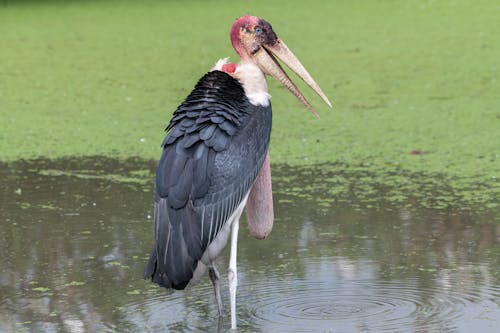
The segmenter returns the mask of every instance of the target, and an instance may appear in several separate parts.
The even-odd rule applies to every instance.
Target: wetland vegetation
[[[499,74],[500,45],[495,41],[500,27],[498,4],[494,0],[466,1],[412,1],[397,4],[391,1],[363,1],[355,4],[335,1],[287,2],[286,6],[279,2],[257,1],[252,3],[187,1],[84,1],[5,1],[0,8],[1,47],[0,54],[0,160],[102,155],[119,158],[134,157],[157,159],[164,128],[174,110],[202,75],[221,57],[236,57],[229,43],[228,30],[234,18],[248,12],[267,18],[308,68],[334,103],[334,110],[325,109],[316,96],[308,95],[322,115],[319,120],[307,114],[299,103],[275,82],[270,81],[270,91],[273,96],[274,116],[271,155],[274,164],[305,165],[329,163],[398,174],[408,172],[430,175],[467,197],[494,205],[499,194],[500,151]]]

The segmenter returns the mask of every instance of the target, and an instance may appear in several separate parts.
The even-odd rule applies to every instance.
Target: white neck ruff
[[[236,66],[236,69],[234,73],[227,73],[238,80],[244,88],[245,94],[251,103],[256,106],[262,106],[267,107],[271,103],[269,103],[271,96],[268,92],[267,82],[264,74],[257,65],[251,62],[242,62]],[[211,71],[217,70],[222,71],[222,66],[228,62],[228,58],[219,59]]]

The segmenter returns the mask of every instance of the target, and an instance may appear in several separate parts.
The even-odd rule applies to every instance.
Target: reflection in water
[[[275,228],[268,240],[256,241],[240,227],[238,310],[240,330],[273,332],[330,331],[340,332],[425,331],[494,332],[500,319],[500,225],[494,222],[500,212],[483,212],[479,215],[423,209],[403,203],[390,204],[382,200],[366,203],[344,194],[337,197],[322,189],[335,183],[314,184],[311,172],[280,167],[274,172],[276,217]],[[0,332],[25,331],[59,332],[164,331],[216,331],[217,321],[211,286],[208,278],[189,291],[166,291],[140,279],[152,241],[152,172],[155,164],[132,160],[124,163],[103,159],[70,160],[0,165],[2,184],[0,191]],[[228,288],[223,288],[224,302],[227,310]],[[301,174],[294,181],[291,192],[290,174]],[[219,263],[219,267],[227,266],[227,253]],[[343,177],[355,183],[356,177]]]

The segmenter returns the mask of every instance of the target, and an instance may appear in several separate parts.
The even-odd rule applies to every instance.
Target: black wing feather
[[[261,167],[268,149],[271,129],[271,107],[258,107],[251,104],[246,96],[240,83],[229,75],[218,70],[206,74],[197,84],[185,101],[177,108],[167,128],[168,133],[163,143],[163,153],[157,168],[155,194],[155,245],[143,276],[167,288],[183,289],[189,282],[203,253],[241,202],[253,183]]]

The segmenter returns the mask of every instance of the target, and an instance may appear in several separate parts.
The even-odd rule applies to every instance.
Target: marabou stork
[[[227,58],[219,60],[213,69],[201,78],[184,102],[177,108],[167,128],[168,133],[162,144],[163,150],[156,173],[154,213],[155,245],[143,276],[166,288],[182,289],[195,283],[208,268],[209,276],[213,284],[219,319],[222,315],[222,304],[220,296],[219,277],[214,262],[225,246],[231,233],[231,248],[228,275],[231,311],[231,327],[236,328],[235,302],[237,281],[236,255],[239,220],[245,206],[250,234],[259,239],[265,238],[271,231],[274,219],[272,198],[270,164],[268,151],[271,131],[272,114],[265,74],[273,76],[294,94],[313,114],[317,114],[276,60],[276,56],[300,77],[331,107],[330,102],[300,62],[277,36],[269,23],[258,17],[247,15],[236,20],[231,28],[230,36],[233,47],[241,59],[239,64],[227,63]]]

